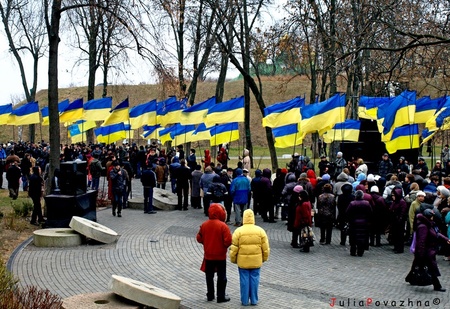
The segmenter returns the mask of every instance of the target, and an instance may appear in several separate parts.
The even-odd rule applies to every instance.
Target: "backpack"
[[[224,201],[225,197],[225,192],[224,194],[223,187],[218,183],[216,184],[212,184],[212,200],[215,201]]]
[[[101,161],[95,161],[97,162],[92,162],[90,166],[90,172],[93,177],[99,177],[101,174],[102,168],[100,162]]]

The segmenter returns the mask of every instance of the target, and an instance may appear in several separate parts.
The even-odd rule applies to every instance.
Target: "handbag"
[[[315,246],[314,245],[315,236],[311,227],[307,226],[306,226],[302,228],[300,233],[301,245]]]
[[[428,271],[428,267],[426,266],[415,266],[413,270],[412,271],[409,281],[411,285],[421,286],[425,286],[432,285],[432,278]]]

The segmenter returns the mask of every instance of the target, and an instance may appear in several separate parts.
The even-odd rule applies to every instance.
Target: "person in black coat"
[[[351,256],[356,256],[356,254],[361,257],[362,257],[366,248],[368,244],[369,235],[370,219],[372,215],[372,209],[368,201],[364,200],[364,192],[358,189],[355,194],[355,200],[350,203],[347,209],[346,214],[348,218],[349,224],[349,230],[350,252]]]
[[[191,171],[186,165],[185,159],[180,159],[180,167],[175,170],[176,182],[176,190],[178,197],[178,201],[177,210],[188,210],[189,188],[190,179],[192,178]]]
[[[388,214],[387,207],[384,199],[379,192],[379,188],[376,186],[372,186],[370,190],[370,195],[372,196],[373,206],[373,217],[371,226],[370,239],[370,246],[377,246],[377,247],[381,246],[381,234],[384,234],[386,223],[385,219]]]
[[[28,196],[32,199],[33,203],[33,210],[30,223],[34,225],[38,225],[38,223],[43,223],[44,219],[42,213],[41,199],[43,191],[44,185],[44,181],[40,174],[40,168],[36,166],[32,168],[32,173],[29,177],[29,181]]]
[[[18,197],[20,184],[21,172],[20,168],[18,167],[16,162],[12,162],[8,168],[6,174],[6,178],[8,182],[9,196],[10,197],[15,200]]]
[[[145,169],[142,172],[141,177],[140,179],[143,186],[144,204],[144,213],[149,214],[155,214],[156,212],[153,208],[153,189],[156,185],[156,175],[151,166],[147,165]]]
[[[340,245],[345,246],[348,231],[347,226],[348,221],[346,212],[349,205],[354,199],[354,196],[352,192],[353,188],[351,184],[347,183],[341,187],[342,194],[337,196],[337,202],[338,214],[337,219],[338,227],[341,232],[341,240]]]

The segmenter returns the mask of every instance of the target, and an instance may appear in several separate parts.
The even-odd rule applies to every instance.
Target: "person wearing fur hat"
[[[334,174],[336,176],[338,176],[343,170],[347,165],[347,161],[343,158],[343,153],[339,151],[338,153],[337,151],[336,159],[334,163],[334,169],[335,167]]]
[[[370,221],[372,214],[372,209],[368,201],[363,200],[364,192],[358,189],[355,194],[355,200],[350,203],[346,211],[349,223],[350,254],[353,256],[357,255],[361,257],[363,256],[364,252],[368,245],[369,237],[369,227]]]
[[[428,268],[428,272],[431,276],[433,287],[435,291],[446,292],[446,288],[443,288],[438,278],[440,274],[436,260],[437,250],[439,243],[444,241],[450,244],[450,240],[442,234],[436,231],[434,220],[435,214],[433,210],[429,209],[425,209],[423,213],[419,213],[417,216],[416,240],[414,258],[410,272],[404,280],[412,285],[415,285],[413,271],[416,266],[425,266]]]
[[[377,247],[381,246],[381,236],[384,232],[387,223],[385,219],[387,217],[388,213],[384,198],[382,196],[379,192],[379,188],[376,186],[372,186],[370,190],[370,194],[372,197],[373,204],[372,207],[373,213],[370,234],[370,246],[377,246]]]
[[[448,206],[447,202],[447,198],[450,196],[450,191],[442,185],[441,185],[437,187],[436,193],[437,195],[433,203],[434,206],[437,207],[439,211],[443,211],[441,210]]]

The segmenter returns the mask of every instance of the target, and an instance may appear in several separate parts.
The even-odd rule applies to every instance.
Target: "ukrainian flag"
[[[291,124],[283,126],[272,128],[272,133],[274,137],[275,141],[275,148],[286,148],[291,147],[302,144],[303,140],[302,135],[299,130],[299,124]]]
[[[127,122],[128,124],[129,116],[129,102],[128,97],[113,109],[111,110],[109,115],[107,119],[105,120],[101,126],[105,126],[115,124]]]
[[[299,123],[301,120],[300,108],[305,105],[305,99],[303,98],[297,97],[285,102],[275,104],[268,107],[264,108],[264,117],[262,120],[262,125],[265,127],[269,127],[273,128],[289,124]]]
[[[11,103],[4,105],[0,105],[0,124],[9,124],[9,116],[12,112],[12,103]]]
[[[186,107],[186,103],[187,99],[186,98],[180,101],[176,100],[176,97],[170,97],[158,105],[158,122],[163,126],[174,123],[179,123],[181,117],[181,113]]]
[[[359,118],[374,120],[378,120],[377,115],[378,107],[386,103],[390,102],[395,98],[385,97],[374,97],[360,96],[358,108],[358,114]]]
[[[60,122],[73,122],[82,119],[83,115],[83,100],[84,99],[80,98],[74,101],[68,105],[60,115],[59,118],[60,118]]]
[[[71,138],[72,143],[77,143],[82,142],[86,140],[86,136],[85,132],[81,130],[78,124],[73,124],[68,126],[68,137]]]
[[[428,96],[426,96],[421,98],[416,101],[415,122],[419,124],[422,123],[426,123],[430,119],[435,119],[435,115],[441,108],[445,104],[446,96],[438,98],[432,99]]]
[[[144,138],[153,139],[158,139],[159,135],[158,135],[162,128],[160,125],[154,125],[150,126],[147,125],[143,126],[143,128],[144,133],[140,135]]]
[[[169,127],[161,130],[159,132],[159,138],[161,142],[161,144],[163,144],[168,141],[171,141],[172,139],[170,133],[172,130],[176,129],[176,125],[173,125]]]
[[[85,103],[83,107],[83,119],[87,120],[98,121],[103,120],[109,116],[111,108],[112,108],[112,97],[106,97],[104,98],[100,98],[91,100]]]
[[[172,140],[175,145],[186,144],[184,143],[190,142],[190,137],[193,133],[195,130],[195,126],[193,125],[182,125],[178,123],[172,131],[171,129],[170,135]]]
[[[332,129],[326,132],[323,136],[323,138],[326,143],[330,143],[334,141],[351,141],[356,142],[359,140],[359,136],[361,123],[359,120],[353,120],[349,119],[344,122],[334,125]]]
[[[157,115],[156,116],[157,107],[157,103],[156,99],[143,104],[141,104],[131,108],[129,112],[129,121],[132,128],[135,129],[139,128],[145,125],[156,125]]]
[[[191,137],[191,142],[206,140],[208,140],[211,138],[210,129],[213,127],[205,127],[207,126],[203,123],[199,125],[193,133]]]
[[[104,143],[109,144],[127,138],[127,134],[128,132],[125,127],[124,123],[116,123],[116,124],[104,126],[98,128],[94,130],[95,133],[97,137],[97,141],[101,143]]]
[[[430,131],[434,131],[440,129],[444,129],[440,127],[444,124],[446,118],[450,116],[450,97],[448,96],[444,96],[440,98],[439,106],[436,112],[426,123],[426,128]]]
[[[239,129],[238,122],[233,122],[227,124],[217,125],[213,126],[210,130],[211,137],[210,140],[210,146],[214,146],[219,145],[224,143],[228,143],[237,140],[239,140]]]
[[[208,110],[204,122],[206,126],[213,126],[216,124],[235,122],[244,122],[244,118],[245,114],[244,109],[244,98],[242,95],[241,97],[235,98],[228,101],[216,104]]]
[[[390,141],[385,142],[387,152],[391,154],[396,152],[398,150],[413,149],[419,147],[419,131],[418,124],[413,124],[411,125],[406,125],[398,127],[393,130],[392,137]]]
[[[42,125],[46,126],[49,125],[49,112],[48,107],[45,107],[41,109],[42,123]],[[67,99],[58,103],[58,110],[60,113],[64,111],[69,105],[69,100]]]
[[[408,91],[406,90],[398,96],[389,104],[385,104],[379,107],[378,111],[383,108],[382,114],[384,119],[382,123],[383,129],[382,133],[383,133],[385,139],[381,139],[384,141],[390,140],[394,129],[408,124],[414,124],[414,119],[416,104],[416,91]]]
[[[39,109],[38,102],[32,102],[26,103],[16,109],[11,111],[9,115],[8,124],[17,126],[24,125],[40,123]]]
[[[209,108],[213,107],[216,103],[216,99],[215,97],[211,97],[205,101],[194,105],[190,107],[185,109],[181,112],[180,123],[180,124],[185,125],[199,124],[203,123],[205,115],[207,114]]]
[[[423,144],[427,142],[428,142],[428,140],[432,139],[434,136],[438,131],[439,130],[432,131],[432,132],[425,128],[422,132],[422,136],[423,140],[422,140],[421,144]]]
[[[345,108],[346,98],[345,94],[336,94],[327,100],[319,103],[311,104],[302,107],[300,111],[302,119],[300,128],[303,138],[306,134],[320,131],[325,131],[330,129],[337,123],[345,121]]]

